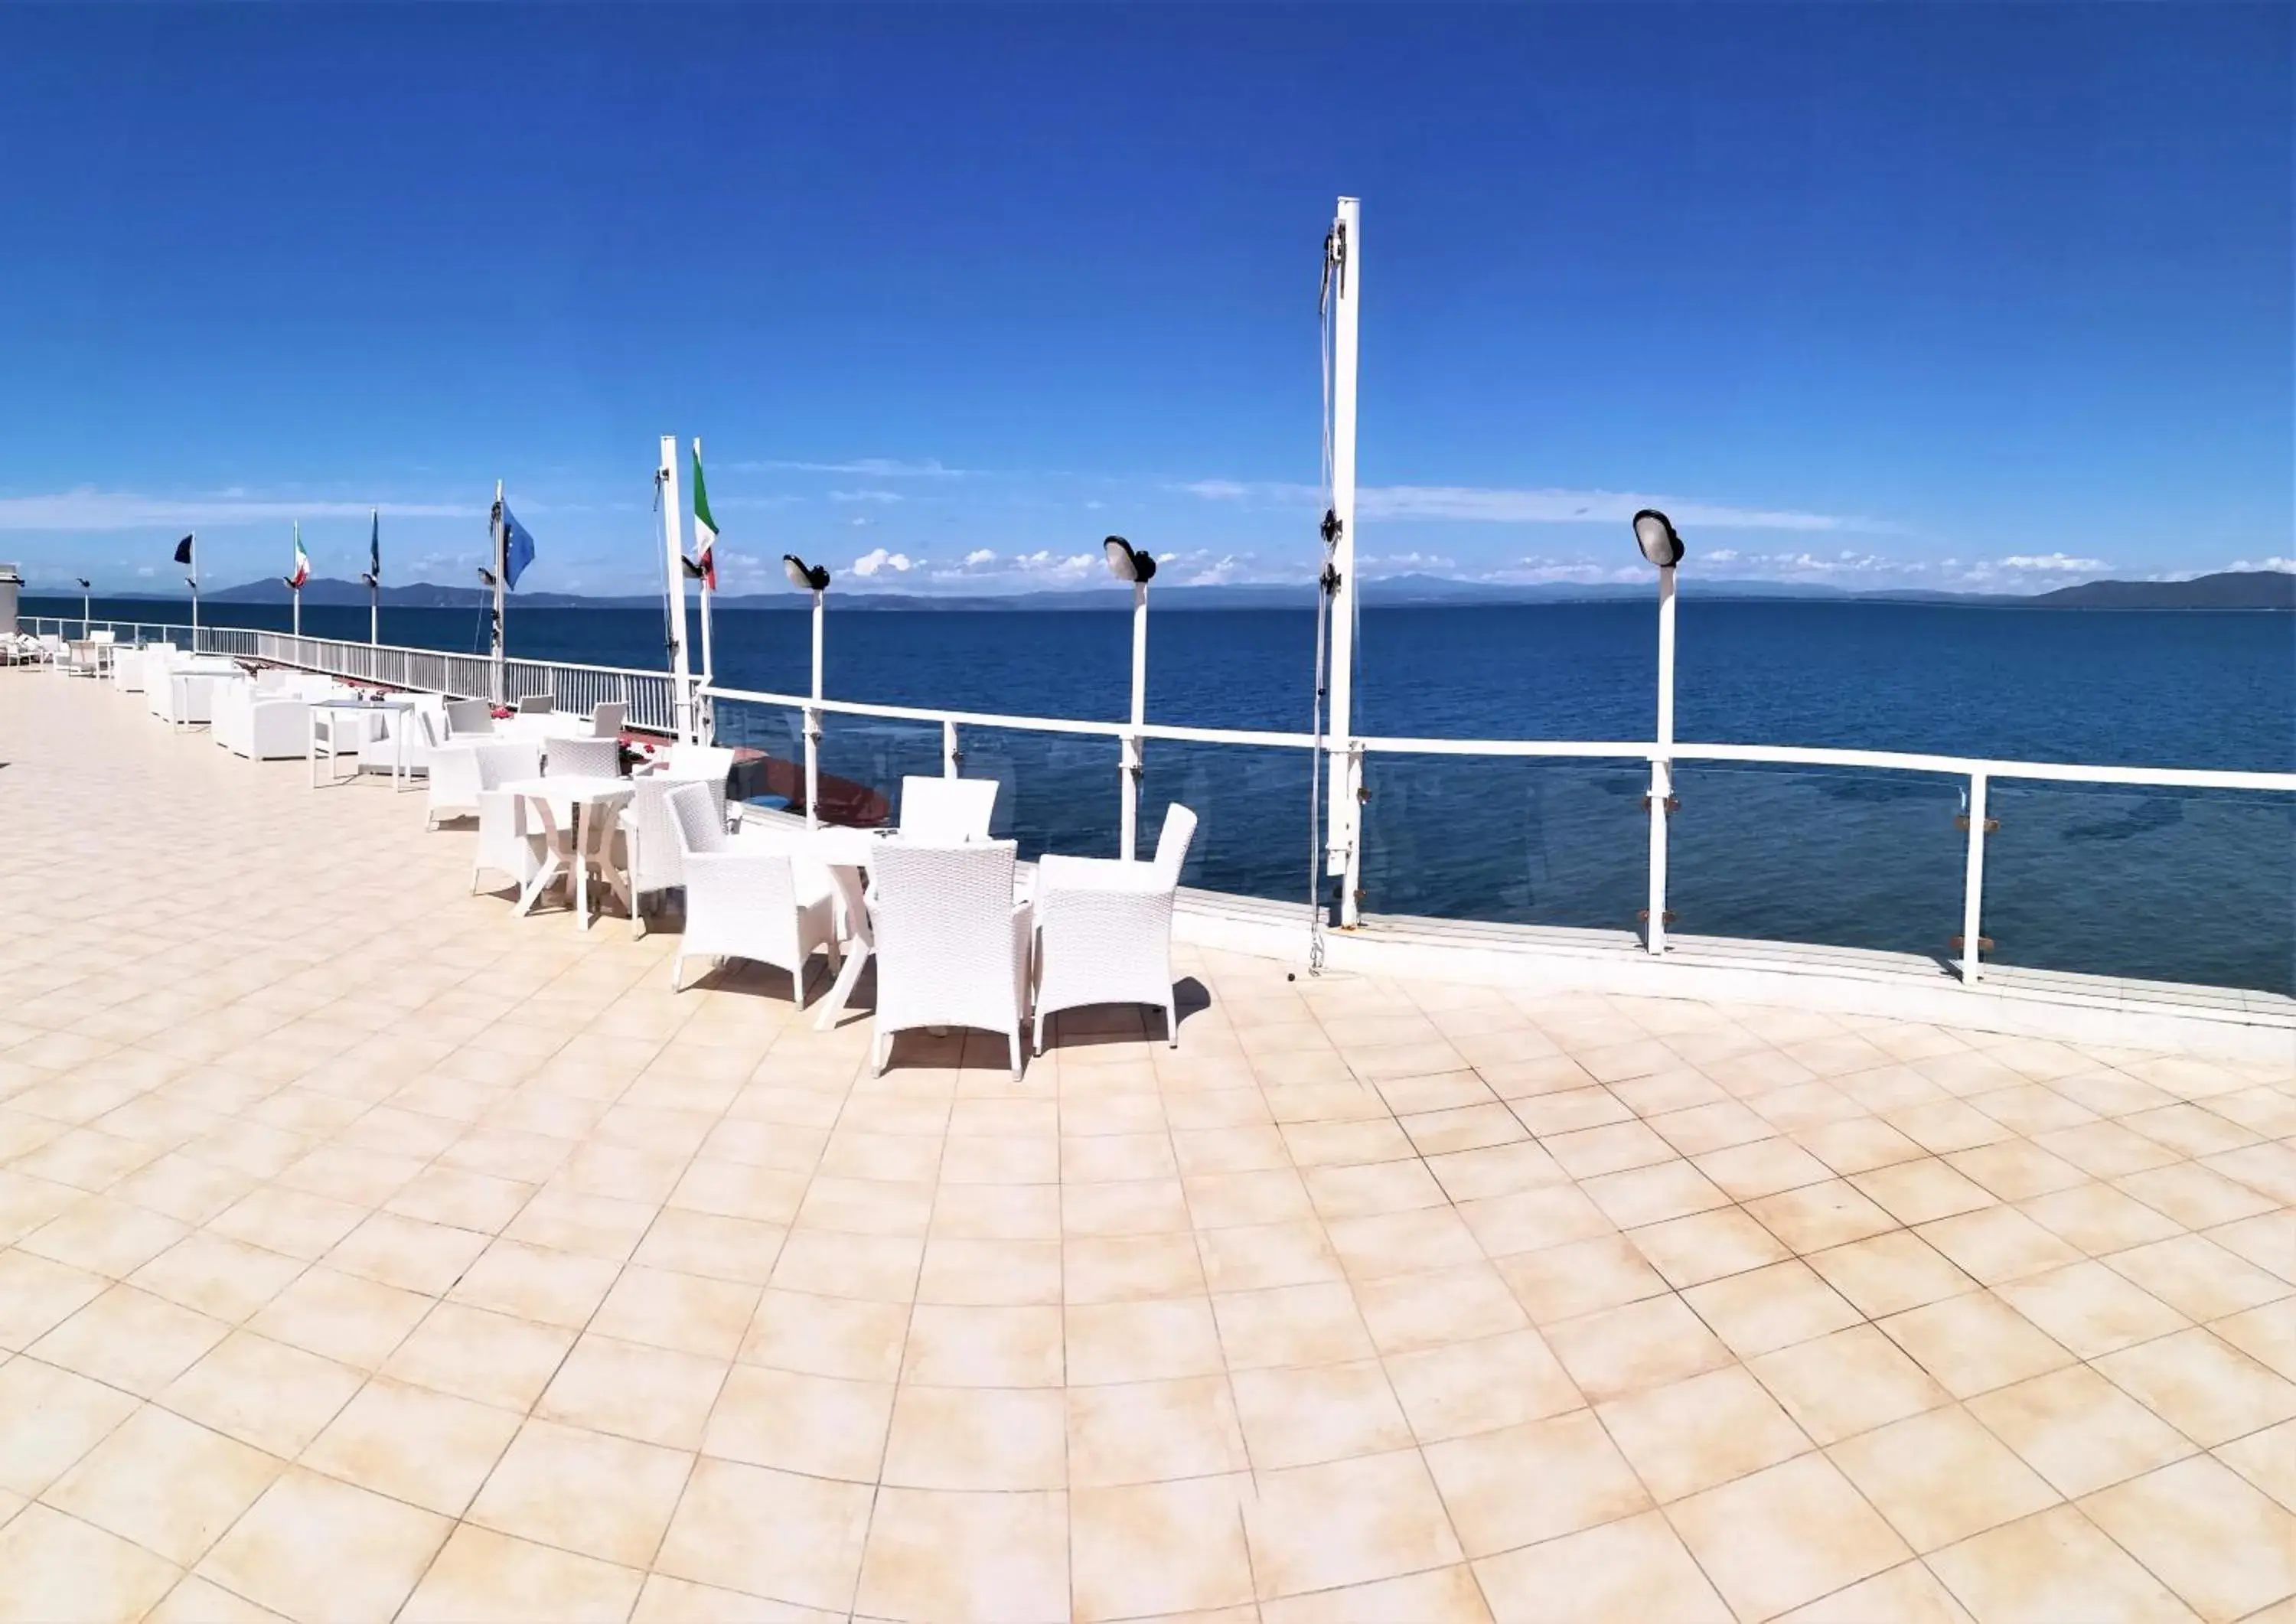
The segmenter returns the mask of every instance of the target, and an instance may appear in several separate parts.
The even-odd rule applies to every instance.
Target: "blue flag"
[[[515,519],[504,503],[501,511],[504,536],[504,578],[506,586],[514,590],[520,576],[532,562],[535,555],[535,545],[532,537]]]
[[[374,511],[371,518],[370,567],[369,575],[379,584],[381,571],[380,560],[379,509]]]

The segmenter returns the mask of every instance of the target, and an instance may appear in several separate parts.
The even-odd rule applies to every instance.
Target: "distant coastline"
[[[1969,593],[1906,589],[1858,592],[1819,585],[1702,578],[1685,572],[1680,586],[1685,597],[1720,600],[1862,602],[1989,607],[2128,611],[2296,611],[2296,573],[2257,570],[2219,572],[2177,581],[2095,580],[2032,595]],[[1647,583],[1498,585],[1427,576],[1400,576],[1367,580],[1362,593],[1365,607],[1470,607],[1635,600],[1650,595]],[[835,590],[832,601],[839,609],[889,611],[1065,611],[1121,608],[1121,588],[1105,587],[996,595],[927,595],[866,589]],[[1156,606],[1165,611],[1296,608],[1313,603],[1313,586],[1300,585],[1168,586],[1154,590]],[[380,602],[390,608],[479,609],[488,600],[482,588],[419,583],[382,588]],[[661,602],[657,595],[591,595],[531,591],[516,595],[512,602],[525,608],[603,609],[651,608]],[[306,606],[366,606],[366,588],[357,581],[316,577],[303,588]],[[205,593],[204,602],[286,605],[291,595],[283,582],[273,578]],[[716,607],[727,611],[797,610],[808,604],[806,594],[785,592],[718,595]],[[101,595],[111,600],[184,601],[184,594],[114,592]],[[28,588],[25,596],[62,600],[73,595]]]

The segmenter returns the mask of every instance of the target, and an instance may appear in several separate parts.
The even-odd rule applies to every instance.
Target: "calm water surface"
[[[2096,764],[2296,771],[2296,616],[2111,613],[1864,603],[1685,601],[1681,603],[1677,736],[1686,740],[1877,749]],[[2004,963],[2296,992],[2296,805],[2287,797],[1996,783],[1984,925]],[[1943,954],[1960,924],[1962,780],[1900,774],[1685,766],[1678,768],[1669,899],[1679,931]],[[1365,906],[1373,911],[1631,929],[1644,900],[1643,766],[1634,760],[1545,763],[1374,756],[1365,845]],[[1652,728],[1653,612],[1646,603],[1366,611],[1360,637],[1358,730],[1387,735],[1633,740]],[[1126,714],[1129,618],[1111,612],[831,612],[825,670],[832,696],[876,701],[1113,720]],[[1151,744],[1143,803],[1149,836],[1174,800],[1203,816],[1190,883],[1304,900],[1309,870],[1308,776],[1303,752]],[[1308,725],[1314,619],[1304,609],[1158,614],[1152,628],[1149,714],[1161,723],[1300,731]],[[1112,850],[1118,779],[1113,743],[980,729],[965,736],[965,771],[1000,778],[999,820],[1025,850]],[[518,610],[508,619],[514,654],[657,668],[664,662],[659,611]],[[726,685],[794,693],[808,680],[806,615],[748,611],[717,617],[718,665]],[[830,718],[824,770],[890,788],[903,773],[939,771],[938,727]],[[470,611],[385,610],[385,641],[467,651],[483,636]],[[782,708],[726,705],[720,731],[780,753],[797,753],[797,717]],[[313,635],[364,637],[365,611],[309,609],[303,624]],[[216,623],[282,626],[283,611],[208,604]],[[96,614],[154,619],[154,605],[121,603]],[[25,611],[78,614],[50,601]]]

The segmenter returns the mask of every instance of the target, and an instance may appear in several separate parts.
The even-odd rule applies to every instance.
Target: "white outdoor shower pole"
[[[1666,896],[1668,834],[1675,722],[1674,710],[1676,626],[1676,567],[1668,564],[1659,570],[1659,633],[1656,742],[1651,767],[1648,877],[1649,890],[1645,939],[1649,953],[1659,956],[1666,950]]]
[[[1144,764],[1142,730],[1144,726],[1147,631],[1147,584],[1136,580],[1133,585],[1133,630],[1130,702],[1130,731],[1122,742],[1123,798],[1120,804],[1120,857],[1128,862],[1136,859],[1140,784]]]
[[[1358,318],[1361,254],[1358,199],[1341,197],[1335,224],[1341,262],[1333,269],[1333,306],[1332,434],[1332,511],[1340,526],[1332,560],[1339,582],[1332,595],[1329,684],[1326,874],[1341,877],[1339,923],[1343,929],[1358,923],[1361,860],[1361,754],[1355,749],[1352,730],[1352,679],[1357,586],[1356,569],[1356,514]]]
[[[808,830],[818,828],[818,760],[823,726],[824,605],[825,593],[818,587],[812,590],[810,694],[813,702],[805,715],[805,816]]]
[[[673,735],[681,742],[699,742],[693,727],[690,666],[686,638],[685,556],[683,553],[682,513],[678,478],[678,439],[673,435],[661,437],[659,478],[662,488],[668,592],[668,619],[672,672]]]

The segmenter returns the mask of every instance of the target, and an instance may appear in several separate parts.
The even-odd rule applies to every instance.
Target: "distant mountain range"
[[[2179,581],[2090,581],[2035,595],[1969,593],[1907,589],[1856,592],[1823,585],[1683,577],[1684,595],[1709,599],[1868,601],[2079,609],[2296,611],[2296,574],[2260,570],[2220,572]],[[1651,583],[1500,585],[1408,574],[1365,582],[1364,603],[1377,607],[1519,604],[1647,598]],[[840,609],[966,611],[1108,609],[1121,605],[1120,589],[1112,586],[1002,595],[932,595],[875,590],[833,590],[832,603]],[[1295,585],[1169,586],[1155,588],[1156,604],[1164,609],[1290,608],[1311,604],[1315,588],[1305,582]],[[490,599],[483,588],[420,583],[381,589],[381,603],[394,608],[480,609]],[[653,595],[596,596],[528,591],[511,597],[518,608],[652,608],[661,601]],[[365,606],[367,590],[357,581],[316,577],[303,588],[307,604]],[[283,581],[272,578],[202,595],[209,602],[286,604],[291,595]],[[808,605],[805,594],[786,592],[718,595],[716,605],[723,611],[795,610]],[[181,595],[118,594],[121,598]]]

